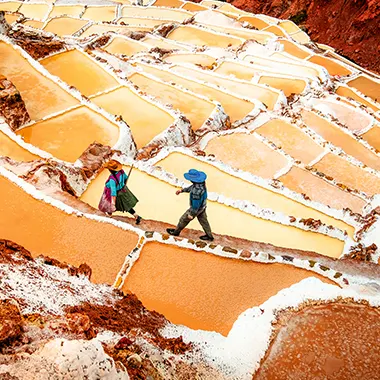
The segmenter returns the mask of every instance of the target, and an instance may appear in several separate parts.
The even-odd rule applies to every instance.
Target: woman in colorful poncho
[[[122,168],[122,166],[117,160],[111,160],[103,166],[110,171],[110,175],[106,182],[102,198],[99,204],[99,210],[111,215],[114,211],[129,212],[135,219],[137,224],[139,224],[141,220],[140,216],[136,214],[134,208],[138,201],[134,194],[130,191],[126,184],[128,177]]]

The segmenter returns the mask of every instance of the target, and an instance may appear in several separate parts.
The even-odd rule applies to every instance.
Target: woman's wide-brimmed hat
[[[104,164],[104,168],[108,169],[112,171],[118,171],[122,169],[122,164],[119,162],[115,160],[111,160]]]
[[[194,183],[202,183],[206,181],[207,176],[204,172],[196,170],[197,169],[191,169],[186,173],[184,175],[185,179],[186,179]]]

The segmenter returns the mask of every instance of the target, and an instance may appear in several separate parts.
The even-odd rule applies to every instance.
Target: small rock
[[[236,254],[238,253],[237,249],[236,249],[229,247],[223,247],[222,251],[223,250],[225,252]]]

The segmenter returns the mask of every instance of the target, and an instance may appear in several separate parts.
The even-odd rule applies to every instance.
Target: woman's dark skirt
[[[129,189],[126,185],[123,189],[118,192],[116,199],[116,210],[119,211],[124,212],[128,212],[138,203],[138,199],[135,196]]]

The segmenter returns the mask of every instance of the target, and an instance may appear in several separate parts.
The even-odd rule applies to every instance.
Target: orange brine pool
[[[132,268],[123,287],[123,291],[135,293],[146,307],[164,314],[173,323],[185,325],[193,329],[216,331],[226,336],[239,315],[249,308],[260,305],[279,291],[292,285],[307,277],[317,277],[325,282],[332,282],[316,274],[284,264],[265,264],[220,257],[206,253],[150,241],[144,246],[139,258]]]
[[[94,103],[103,108],[110,113],[116,115],[121,115],[131,129],[134,140],[138,149],[146,145],[157,135],[171,126],[175,122],[174,117],[154,104],[147,101],[126,87],[121,87],[105,94],[99,95],[91,99]]]
[[[87,55],[75,49],[51,56],[40,61],[45,68],[54,75],[58,76],[67,83],[77,88],[83,95],[88,96],[101,92],[119,85],[118,81]]]
[[[335,179],[339,183],[345,184],[347,186],[352,189],[356,189],[362,191],[370,196],[380,192],[380,178],[352,164],[343,158],[329,153],[313,166],[318,170]]]
[[[289,172],[279,178],[280,181],[288,188],[299,193],[307,195],[311,200],[316,201],[334,208],[339,209],[349,208],[356,213],[361,213],[366,203],[365,201],[360,198],[337,187],[332,185],[315,175],[306,170],[293,166]]]
[[[60,210],[40,200],[34,198],[0,175],[0,194],[2,194],[2,202],[0,202],[0,230],[2,234],[2,238],[14,241],[29,250],[36,256],[45,255],[73,265],[78,266],[83,263],[87,263],[92,268],[92,275],[91,280],[97,283],[104,283],[113,284],[126,256],[137,245],[138,237],[134,232],[125,231],[110,224],[102,223],[85,218],[67,214]]]
[[[186,92],[180,90],[168,84],[151,79],[139,73],[133,73],[128,79],[142,90],[156,97],[164,103],[173,105],[173,108],[181,111],[190,121],[194,130],[199,129],[210,116],[216,107],[211,101],[208,101]]]
[[[256,129],[257,133],[265,137],[283,149],[287,153],[296,159],[301,160],[303,163],[308,164],[324,152],[324,149],[315,142],[299,128],[284,121],[279,119],[272,119]]]
[[[31,153],[27,150],[23,148],[5,134],[0,131],[0,156],[5,156],[17,161],[31,161],[39,158],[39,157]]]
[[[80,156],[89,145],[96,141],[103,144],[112,146],[117,142],[119,134],[119,129],[117,125],[108,120],[103,116],[84,106],[80,107],[43,121],[38,122],[18,131],[17,134],[23,136],[24,140],[52,154],[53,156],[66,161],[73,162]]]
[[[268,109],[272,110],[276,104],[279,97],[278,92],[270,88],[254,84],[247,81],[239,81],[219,75],[213,75],[213,73],[202,70],[197,70],[178,65],[173,67],[172,70],[190,78],[195,78],[221,87],[233,93],[249,99],[256,99],[262,102]]]
[[[168,39],[172,39],[181,42],[198,46],[209,46],[225,48],[230,47],[236,47],[242,44],[244,41],[243,39],[231,36],[224,36],[213,32],[209,30],[194,27],[185,25],[187,26],[180,26],[176,28],[171,32],[167,36]]]
[[[33,67],[20,53],[11,46],[4,42],[0,42],[0,72],[12,82],[20,93],[32,120],[37,120],[46,116],[63,110],[80,103],[62,88],[51,80],[47,78]]]
[[[214,137],[203,150],[208,154],[213,154],[215,158],[235,168],[252,173],[263,178],[272,179],[274,175],[288,164],[288,160],[284,156],[267,146],[252,134],[236,133]]]
[[[326,140],[338,147],[342,149],[348,154],[376,170],[380,170],[380,157],[368,149],[354,138],[349,135],[339,128],[322,117],[310,111],[303,110],[301,113],[302,119],[307,126]]]
[[[172,70],[168,71],[162,70],[152,66],[144,65],[139,65],[144,71],[158,78],[167,83],[175,83],[195,93],[206,97],[211,100],[219,102],[223,107],[226,113],[230,116],[231,122],[235,122],[244,118],[255,109],[255,104],[246,100],[234,96],[228,93],[206,85],[181,76],[175,75]]]

